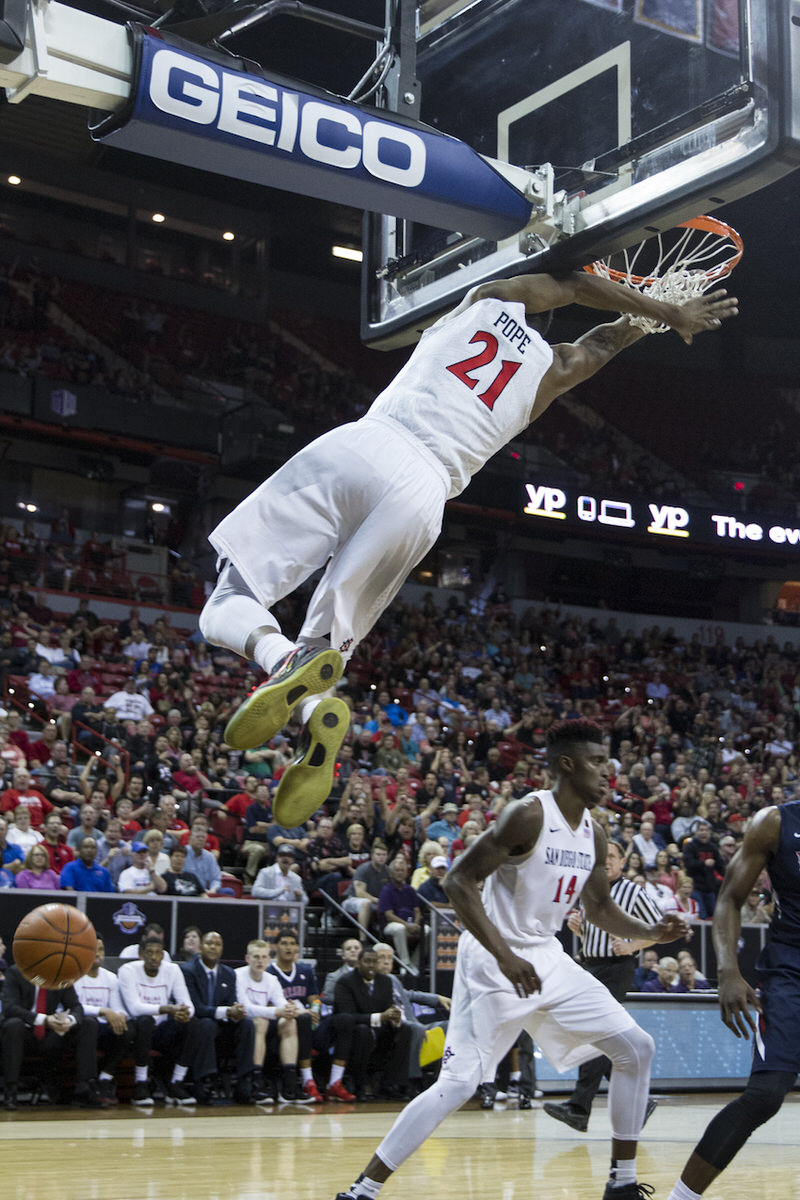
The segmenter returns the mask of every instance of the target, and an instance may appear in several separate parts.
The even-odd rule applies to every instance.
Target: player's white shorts
[[[209,539],[220,556],[231,560],[255,596],[267,608],[293,591],[314,572],[328,564],[309,606],[299,640],[309,642],[329,637],[346,659],[396,594],[412,569],[437,540],[451,480],[446,470],[426,446],[390,417],[368,417],[330,431],[304,448],[237,506],[212,532]]]
[[[542,991],[521,998],[500,970],[494,957],[466,932],[459,939],[452,1003],[441,1069],[456,1079],[472,1080],[476,1083],[493,1079],[499,1064],[524,1028],[554,1067],[561,1072],[597,1056],[596,1042],[631,1028],[636,1022],[600,982],[570,959],[556,938],[525,948],[514,948],[517,954],[532,964],[542,982]]]

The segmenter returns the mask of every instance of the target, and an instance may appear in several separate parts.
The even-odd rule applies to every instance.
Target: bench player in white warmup
[[[588,378],[644,334],[627,316],[649,317],[675,329],[686,342],[737,313],[736,300],[720,290],[677,306],[582,271],[567,276],[525,275],[477,286],[456,308],[426,331],[403,369],[359,421],[331,430],[303,449],[237,506],[209,535],[221,563],[217,584],[202,612],[199,626],[206,640],[259,663],[269,678],[245,700],[228,723],[224,740],[238,750],[261,745],[281,729],[298,703],[305,730],[298,754],[283,776],[273,802],[277,822],[292,827],[307,819],[331,792],[335,756],[348,729],[349,711],[342,699],[320,695],[338,682],[347,659],[439,536],[445,501],[458,495],[484,463],[543,413],[556,398]],[[572,344],[550,346],[531,322],[539,314],[573,303],[629,315],[593,329]],[[269,608],[324,565],[326,569],[311,599],[296,642],[286,638]]]
[[[603,1200],[644,1200],[652,1189],[636,1182],[635,1150],[645,1115],[654,1043],[600,981],[589,975],[566,954],[556,936],[569,912],[581,897],[588,921],[618,937],[661,943],[684,936],[688,928],[677,914],[669,913],[656,924],[647,924],[627,915],[611,900],[606,870],[606,836],[587,811],[601,800],[608,769],[601,728],[586,720],[568,720],[554,724],[547,735],[548,764],[555,780],[552,791],[535,792],[506,806],[497,821],[455,862],[444,885],[465,931],[459,941],[449,1025],[439,1080],[404,1109],[358,1180],[336,1200],[377,1200],[382,1184],[427,1138],[445,1117],[471,1098],[481,1080],[493,1078],[498,1065],[525,1028],[554,1066],[561,1070],[604,1054],[613,1062],[608,1098],[613,1140],[610,1177]]]

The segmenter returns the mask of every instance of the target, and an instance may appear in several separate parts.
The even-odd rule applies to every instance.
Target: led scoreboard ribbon
[[[726,546],[741,552],[751,551],[760,553],[789,552],[800,556],[800,528],[777,517],[759,515],[758,521],[748,514],[733,514],[714,509],[666,504],[645,498],[624,499],[565,490],[555,486],[526,483],[523,513],[546,524],[572,527],[588,536],[605,531],[625,540],[632,538],[664,544],[669,543],[703,549]]]

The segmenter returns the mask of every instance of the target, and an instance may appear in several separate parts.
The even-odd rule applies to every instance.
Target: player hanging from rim
[[[548,765],[555,780],[552,791],[535,792],[506,806],[498,819],[453,865],[444,885],[464,929],[458,947],[450,1018],[439,1080],[404,1109],[360,1177],[336,1200],[377,1200],[382,1183],[423,1143],[445,1117],[471,1098],[481,1081],[489,1078],[524,1028],[559,1071],[604,1054],[613,1062],[607,1102],[613,1137],[610,1179],[603,1200],[644,1200],[650,1190],[636,1182],[636,1147],[645,1114],[654,1044],[606,987],[571,960],[556,937],[568,912],[581,897],[588,921],[613,935],[652,942],[670,941],[687,934],[684,919],[671,912],[652,925],[629,916],[611,900],[606,870],[607,840],[587,811],[601,800],[606,787],[607,759],[601,728],[586,720],[570,720],[554,723],[547,736]]]
[[[342,699],[319,695],[337,683],[347,659],[439,536],[446,500],[458,495],[484,463],[544,412],[555,399],[596,373],[626,347],[646,336],[629,318],[646,316],[675,329],[686,342],[737,313],[737,301],[720,290],[679,305],[658,301],[635,290],[581,271],[566,276],[526,275],[480,285],[469,292],[459,306],[426,330],[408,362],[360,420],[332,430],[305,447],[243,500],[209,535],[219,558],[219,581],[199,617],[203,637],[261,665],[269,678],[241,704],[225,728],[225,741],[236,749],[254,748],[278,733],[298,704],[304,729],[298,753],[283,775],[273,803],[277,821],[290,827],[305,821],[328,796],[333,780],[334,759],[348,728],[349,709]],[[595,327],[572,344],[549,345],[531,321],[553,309],[574,303],[624,314],[618,320]],[[269,608],[323,566],[325,570],[311,599],[296,642],[286,638]]]
[[[800,1040],[796,1034],[800,1005],[800,872],[800,800],[764,809],[755,816],[740,849],[727,868],[714,914],[712,932],[717,961],[718,993],[722,1020],[736,1036],[748,1037],[748,1028],[754,1032],[754,1050],[750,1078],[743,1092],[712,1119],[670,1195],[669,1200],[698,1200],[744,1145],[754,1131],[778,1112],[787,1093],[793,1088],[800,1065]],[[740,973],[737,960],[742,908],[765,868],[777,900],[766,946],[757,961],[756,971],[761,993],[759,998]],[[758,1026],[754,1025],[751,1010],[759,1012]]]

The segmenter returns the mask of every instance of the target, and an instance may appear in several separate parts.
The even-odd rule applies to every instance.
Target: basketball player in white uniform
[[[245,957],[246,965],[235,969],[237,997],[255,1023],[254,1063],[261,1076],[257,1103],[274,1103],[277,1097],[271,1081],[264,1072],[269,1021],[276,1021],[279,1041],[279,1051],[282,1074],[281,1098],[304,1101],[305,1097],[299,1096],[295,1085],[298,1057],[298,1041],[295,1017],[302,1011],[302,1006],[291,1000],[286,1000],[280,981],[266,969],[271,961],[269,944],[260,938],[249,942]]]
[[[484,463],[543,413],[556,398],[588,378],[644,334],[624,317],[591,330],[575,343],[550,346],[526,318],[572,303],[655,319],[675,329],[686,342],[736,313],[736,300],[718,291],[676,307],[593,275],[581,271],[560,279],[547,275],[526,275],[474,287],[456,309],[425,331],[408,362],[360,421],[337,428],[312,442],[251,493],[209,536],[222,565],[217,584],[200,616],[203,637],[258,663],[270,677],[243,702],[226,727],[225,740],[239,750],[262,744],[280,730],[297,704],[305,727],[303,745],[281,780],[273,806],[279,824],[294,825],[306,820],[330,793],[335,755],[348,728],[349,710],[341,699],[319,696],[337,682],[350,655],[439,536],[445,501],[458,495]],[[269,608],[324,565],[326,569],[313,595],[296,642],[286,638]]]
[[[590,976],[565,953],[555,935],[580,897],[589,920],[602,929],[621,937],[664,943],[686,934],[684,920],[672,912],[651,926],[627,915],[611,900],[606,872],[606,836],[586,811],[601,800],[608,769],[601,728],[586,720],[558,722],[548,732],[548,763],[555,780],[553,791],[534,792],[507,806],[496,821],[455,863],[444,884],[465,931],[459,941],[449,1026],[439,1080],[404,1109],[359,1179],[336,1200],[377,1200],[383,1183],[426,1139],[446,1116],[472,1097],[480,1081],[493,1078],[498,1065],[524,1028],[559,1071],[604,1053],[613,1063],[608,1103],[613,1135],[611,1173],[603,1200],[645,1200],[646,1194],[636,1181],[635,1154],[648,1094],[653,1042],[601,983]]]

